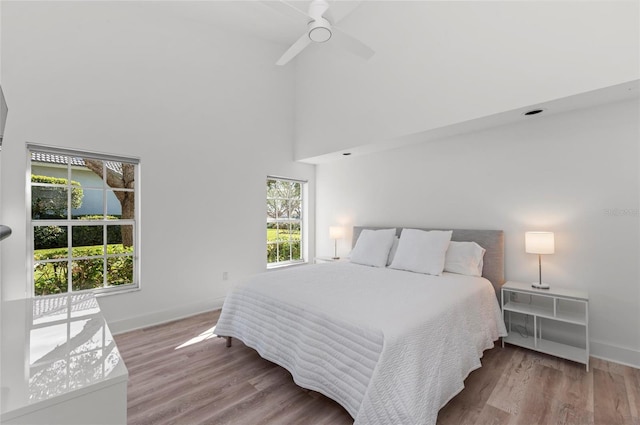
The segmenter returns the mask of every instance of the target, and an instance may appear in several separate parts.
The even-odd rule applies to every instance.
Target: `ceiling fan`
[[[371,48],[356,38],[350,35],[340,28],[335,25],[346,16],[346,15],[337,20],[334,20],[330,10],[329,3],[325,0],[312,0],[306,13],[289,3],[283,0],[277,1],[265,1],[264,3],[284,14],[298,20],[304,18],[307,22],[307,30],[282,56],[275,64],[282,66],[286,64],[312,43],[323,43],[329,41],[336,34],[335,40],[344,48],[358,56],[368,59],[375,53]]]

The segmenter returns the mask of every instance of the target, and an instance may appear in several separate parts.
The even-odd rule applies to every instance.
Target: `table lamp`
[[[339,226],[330,226],[329,228],[329,232],[330,238],[334,240],[334,255],[333,259],[340,259],[337,255],[337,240],[345,237],[345,232],[343,227]]]
[[[539,281],[532,283],[532,287],[540,289],[549,289],[549,285],[542,282],[541,273],[541,255],[546,254],[554,254],[554,232],[525,232],[525,247],[526,253],[538,254],[539,266]]]

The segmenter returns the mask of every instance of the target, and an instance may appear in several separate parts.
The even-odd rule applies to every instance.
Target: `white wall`
[[[103,297],[99,301],[114,332],[220,306],[229,284],[221,280],[223,271],[227,271],[232,279],[265,269],[265,178],[270,174],[310,180],[310,198],[314,200],[314,167],[292,161],[293,125],[293,69],[273,66],[283,47],[240,35],[154,13],[164,2],[2,2],[2,85],[11,110],[2,151],[2,212],[5,223],[14,229],[14,235],[3,244],[2,269],[2,292],[5,300],[24,297],[27,285],[25,196],[26,142],[141,157],[142,242],[141,247],[141,291]],[[313,257],[313,231],[309,240]],[[313,213],[309,222],[314,229]]]
[[[317,166],[317,255],[328,255],[333,252],[333,243],[328,237],[328,227],[332,224],[500,229],[505,231],[506,278],[510,280],[534,281],[537,277],[537,256],[524,253],[524,232],[530,230],[554,230],[556,238],[556,254],[543,257],[544,279],[553,285],[587,289],[590,294],[590,330],[593,354],[640,367],[640,335],[639,214],[640,200],[639,170],[640,110],[637,99],[555,115],[539,115],[522,122],[488,130],[365,156],[344,157],[340,160]],[[349,251],[350,241],[340,241],[339,252],[343,255]],[[609,215],[606,210],[628,210],[624,215]]]
[[[376,53],[368,62],[339,48],[339,34],[328,43],[311,47],[296,58],[296,158],[305,159],[328,153],[381,142],[392,142],[401,137],[520,108],[637,79],[640,74],[640,11],[638,2],[481,1],[476,2],[417,1],[365,1],[339,25],[372,47]]]

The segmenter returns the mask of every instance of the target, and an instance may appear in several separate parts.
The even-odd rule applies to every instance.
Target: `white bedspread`
[[[390,269],[369,267],[348,263],[331,263],[296,267],[280,271],[263,273],[235,286],[226,298],[216,329],[216,334],[235,337],[256,350],[262,357],[287,368],[298,385],[320,392],[340,403],[353,417],[356,425],[415,425],[435,424],[439,409],[464,388],[463,381],[471,371],[481,366],[479,359],[498,337],[507,334],[492,284],[487,279],[446,273],[438,277]]]

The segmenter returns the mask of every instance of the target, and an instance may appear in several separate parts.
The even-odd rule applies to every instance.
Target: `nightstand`
[[[508,281],[503,286],[501,290],[501,301],[503,317],[508,331],[508,336],[502,339],[502,345],[508,343],[584,364],[589,371],[588,293],[584,291],[553,286],[549,289],[535,289],[528,283]],[[529,325],[529,317],[533,318],[533,323]],[[568,341],[561,343],[557,340]]]
[[[319,256],[321,257],[316,257],[315,256],[314,261],[316,264],[320,263],[339,262],[343,262],[348,261],[348,259],[343,257],[337,258],[338,259],[328,256]]]

